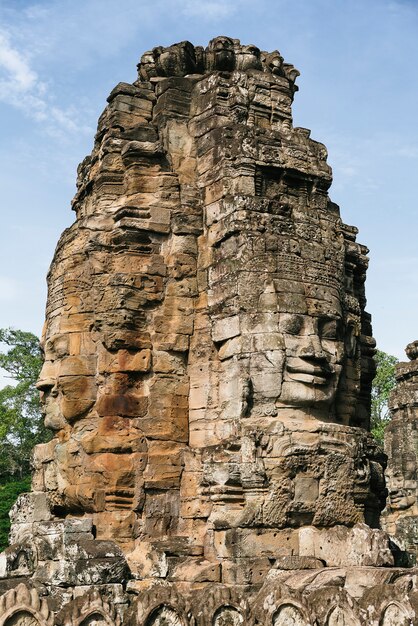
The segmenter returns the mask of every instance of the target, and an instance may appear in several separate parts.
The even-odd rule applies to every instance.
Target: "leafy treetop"
[[[48,439],[48,433],[44,427],[38,391],[34,388],[42,365],[42,356],[38,338],[32,333],[9,328],[0,330],[0,342],[3,346],[3,350],[0,354],[0,366],[12,383],[0,389],[0,482],[25,477],[30,472],[30,457],[33,446]]]
[[[371,404],[371,429],[373,434],[379,443],[383,443],[384,434],[384,430],[387,424],[390,420],[390,415],[388,407],[388,401],[390,393],[396,383],[395,374],[395,367],[398,362],[397,358],[378,349],[375,356],[376,368],[376,375],[372,383]]]

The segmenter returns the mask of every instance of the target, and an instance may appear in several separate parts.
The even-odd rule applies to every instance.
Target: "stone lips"
[[[73,204],[77,220],[60,238],[48,278],[47,315],[43,340],[45,363],[38,383],[53,441],[35,448],[32,492],[21,497],[13,511],[12,544],[0,558],[4,592],[23,579],[31,589],[41,588],[58,623],[195,623],[250,623],[259,618],[248,606],[262,607],[263,621],[345,620],[344,615],[309,607],[306,591],[317,577],[322,590],[337,586],[331,570],[338,567],[338,594],[350,604],[380,584],[388,585],[387,597],[397,602],[397,586],[376,568],[395,564],[387,535],[378,529],[380,509],[385,505],[384,457],[367,431],[374,348],[369,315],[364,311],[367,249],[356,242],[356,229],[342,224],[337,206],[327,197],[332,178],[325,147],[311,138],[308,130],[293,128],[291,110],[297,72],[276,52],[268,53],[221,36],[202,49],[187,42],[145,53],[138,67],[138,81],[115,87],[99,120],[94,149],[78,168],[77,192]],[[7,590],[3,604],[27,607],[4,613],[3,623],[22,625],[39,614]],[[371,581],[360,589],[345,586],[353,568],[370,568]],[[387,606],[380,606],[372,619],[385,619]],[[411,616],[414,604],[404,596],[405,615]],[[349,620],[364,620],[366,613],[356,609]],[[287,600],[296,588],[301,595],[296,604]],[[340,601],[332,596],[330,609]]]

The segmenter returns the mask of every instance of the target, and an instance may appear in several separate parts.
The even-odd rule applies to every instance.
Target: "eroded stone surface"
[[[48,277],[47,317],[43,337],[45,361],[38,384],[53,440],[34,449],[33,493],[22,497],[12,513],[12,545],[0,558],[0,624],[46,623],[16,593],[38,605],[43,597],[57,624],[237,625],[242,624],[341,624],[393,622],[400,606],[409,620],[414,614],[415,572],[395,571],[387,535],[377,528],[385,498],[384,457],[368,432],[374,347],[369,316],[365,311],[366,248],[356,242],[356,228],[345,225],[327,193],[332,179],[325,146],[311,139],[309,130],[292,127],[291,107],[298,71],[276,52],[268,53],[226,37],[217,37],[204,49],[186,42],[144,53],[135,83],[116,85],[100,118],[93,151],[79,167],[74,209],[77,221],[61,236]]]

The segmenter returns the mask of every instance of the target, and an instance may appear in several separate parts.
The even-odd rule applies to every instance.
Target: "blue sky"
[[[418,308],[418,204],[416,186],[418,179],[418,76],[418,0],[163,0],[0,0],[0,215],[0,327],[11,326],[41,333],[46,295],[45,277],[59,233],[74,220],[69,205],[75,190],[76,166],[91,149],[97,119],[113,86],[120,81],[132,82],[136,76],[136,64],[144,50],[186,39],[204,46],[215,35],[225,34],[267,50],[279,49],[287,62],[293,63],[301,72],[294,108],[294,124],[312,129],[312,137],[326,143],[335,178],[330,197],[340,205],[343,220],[360,228],[359,241],[369,246],[371,261],[367,285],[368,309],[373,315],[374,333],[380,348],[401,358],[406,343],[418,338],[416,319]]]

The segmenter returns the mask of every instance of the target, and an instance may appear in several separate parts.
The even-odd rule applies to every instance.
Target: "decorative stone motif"
[[[213,626],[241,626],[244,620],[242,615],[236,608],[227,606],[219,608],[213,618]]]
[[[365,304],[366,248],[356,242],[356,228],[345,225],[327,193],[332,179],[325,146],[311,139],[309,130],[292,126],[291,108],[299,72],[276,52],[268,53],[226,37],[217,37],[204,49],[185,42],[143,54],[136,82],[117,84],[99,121],[93,152],[78,167],[75,223],[62,234],[49,272],[47,314],[42,341],[45,359],[39,382],[47,426],[53,431],[53,440],[34,449],[32,492],[21,497],[12,511],[12,544],[0,557],[1,624],[79,626],[146,626],[349,625],[397,619],[391,604],[414,616],[417,572],[397,570],[388,535],[379,529],[379,514],[385,503],[384,456],[368,432],[370,395],[375,345]],[[35,611],[27,598],[37,591],[45,597]]]
[[[410,618],[402,607],[394,603],[390,603],[387,607],[384,612],[383,617],[381,621],[382,626],[407,626],[410,622]]]
[[[152,613],[145,622],[146,626],[184,626],[184,624],[180,617],[176,611],[166,606],[161,606]]]
[[[358,626],[359,622],[356,620],[351,611],[347,611],[342,609],[342,608],[338,606],[333,608],[328,617],[327,624],[329,626]]]
[[[273,621],[272,619],[273,626],[306,626],[306,621],[300,610],[292,604],[285,604],[280,607],[273,616]]]
[[[40,598],[35,588],[30,589],[21,583],[14,589],[12,589],[0,597],[0,626],[53,626],[54,622],[53,613],[49,610],[47,600]]]
[[[59,614],[57,622],[63,620],[64,626],[119,626],[121,622],[120,617],[115,608],[110,602],[100,595],[99,590],[92,590],[74,600],[70,606],[66,606],[62,613],[62,619]]]

